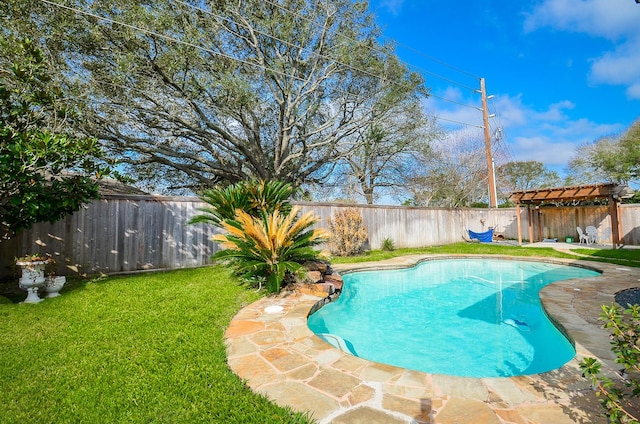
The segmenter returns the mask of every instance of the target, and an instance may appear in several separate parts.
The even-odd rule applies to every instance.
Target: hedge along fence
[[[210,240],[219,230],[212,226],[203,224],[189,225],[187,221],[199,213],[197,209],[206,205],[196,198],[189,197],[133,196],[106,196],[87,205],[79,211],[54,224],[41,223],[8,241],[0,241],[0,278],[4,279],[16,277],[13,261],[16,256],[33,253],[51,253],[58,261],[58,273],[62,275],[77,273],[112,273],[151,269],[171,269],[206,265],[219,246]],[[304,212],[311,210],[320,218],[319,226],[327,227],[327,218],[342,208],[356,207],[362,214],[369,236],[367,248],[378,249],[386,238],[392,239],[396,247],[417,247],[446,244],[461,241],[466,228],[479,232],[493,227],[507,239],[518,239],[516,208],[498,209],[455,209],[297,202]],[[575,226],[596,225],[603,234],[611,229],[606,207],[576,207],[572,208],[544,208],[541,215],[534,213],[534,220],[539,219],[541,233],[534,235],[534,240],[545,238],[563,238],[569,235],[577,237]],[[640,229],[639,205],[622,205],[621,209],[622,235],[624,244],[640,244]],[[524,240],[528,238],[527,212],[522,210],[522,232]]]

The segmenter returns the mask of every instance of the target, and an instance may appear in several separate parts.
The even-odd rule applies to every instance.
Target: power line
[[[447,99],[447,98],[429,93],[429,97],[437,98],[445,101],[465,107],[472,108],[477,110],[481,110],[476,106],[459,102],[451,99]]]
[[[407,63],[409,62],[399,61],[408,67],[416,69],[419,71],[443,80],[451,84],[459,86],[469,90],[475,92],[477,89],[452,80],[432,72]],[[313,52],[314,55],[327,59],[361,73],[380,79],[384,79],[384,77],[371,72],[340,61],[331,56],[321,54]],[[237,26],[237,23],[231,19],[214,13],[197,6],[193,5],[181,0],[174,0],[175,2],[210,15],[217,18],[228,22]],[[255,32],[285,44],[291,47],[303,50],[303,46],[301,46],[262,31],[255,29]],[[305,16],[298,14],[282,6],[276,5],[281,9],[309,22],[313,21]],[[456,102],[453,100],[431,94],[428,95],[450,102],[464,106],[469,107],[476,107]],[[383,54],[388,56],[388,53],[368,46],[369,49],[375,52]],[[225,27],[225,29],[235,35],[237,35],[229,29]],[[267,1],[266,2],[276,6],[275,3]],[[396,81],[390,81],[394,84],[399,85]],[[352,39],[350,40],[357,41]]]
[[[477,79],[481,78],[467,71],[458,68],[445,62],[433,57],[426,54],[414,48],[399,42],[396,40],[389,38],[389,39],[394,41],[405,48],[412,51],[417,54],[426,58],[434,62],[456,71],[467,75]]]
[[[423,53],[417,50],[407,46],[389,37],[385,37],[395,43],[413,51],[426,58],[449,68],[477,79],[481,78],[469,72],[460,69]],[[477,88],[471,87],[462,83],[457,82],[433,72],[421,68],[404,61],[400,61],[400,62],[417,70],[428,74],[432,76],[450,83],[473,91],[477,90]],[[263,0],[264,2],[272,5],[295,16],[308,22],[312,20],[301,14],[291,10],[277,3],[270,0]],[[371,46],[367,46],[371,51],[387,55],[388,53],[379,49],[377,49]],[[346,38],[357,43],[358,40],[348,37]]]
[[[491,102],[489,107],[493,109],[494,118],[498,122],[498,126],[495,132],[500,131],[501,136],[497,140],[497,144],[499,148],[501,147],[506,157],[509,162],[514,162],[515,160],[511,146],[507,139],[507,135],[504,130],[504,126],[501,121],[494,102]]]
[[[427,115],[425,116],[432,117],[438,119],[465,126],[478,128],[482,130],[483,126],[463,122],[446,118],[441,117],[436,115]]]
[[[249,62],[232,56],[185,41],[150,30],[102,16],[87,11],[53,2],[49,0],[40,0],[47,4],[101,20],[112,24],[121,26],[150,35],[178,44],[182,44],[211,54],[229,59],[250,66],[252,66],[305,83],[306,81],[299,77],[258,64]],[[483,128],[476,125],[453,120],[439,117],[435,115],[430,115],[426,114],[426,116],[435,118],[462,125],[474,127]],[[363,97],[341,90],[335,89],[335,91],[359,99],[363,99]],[[444,98],[445,97],[433,96],[441,99],[469,107],[474,107]],[[384,79],[374,74],[369,75],[384,81]],[[388,82],[399,84],[393,81],[385,80]],[[273,4],[267,0],[264,1]],[[283,9],[288,11],[288,9],[284,8]]]
[[[246,65],[255,67],[305,83],[308,82],[302,78],[271,68],[244,60],[185,41],[181,40],[143,28],[112,19],[79,9],[46,0],[41,0],[42,2],[53,6],[62,8],[70,11],[88,16],[114,24],[145,33],[175,43],[185,45],[215,55],[223,57],[227,59],[233,60]],[[359,99],[363,99],[363,97],[358,96],[353,93],[342,90],[335,89],[335,92],[341,93]],[[381,77],[377,78],[384,81]],[[368,97],[368,99],[373,97]]]

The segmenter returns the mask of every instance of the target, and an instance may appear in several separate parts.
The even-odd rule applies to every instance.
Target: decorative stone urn
[[[60,295],[60,291],[63,287],[66,282],[66,277],[62,276],[51,276],[46,278],[43,286],[47,294],[46,298],[51,298],[56,297]]]
[[[19,260],[15,263],[21,268],[22,276],[19,280],[19,287],[24,290],[26,290],[28,294],[23,303],[37,303],[43,300],[38,295],[38,289],[45,283],[44,270],[49,261],[45,260],[38,260],[28,261]]]

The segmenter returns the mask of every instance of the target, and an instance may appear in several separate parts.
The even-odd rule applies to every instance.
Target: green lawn
[[[110,278],[97,281],[78,282],[63,290],[63,296],[36,304],[0,304],[0,423],[303,423],[311,421],[277,406],[251,391],[227,368],[223,335],[232,317],[242,306],[258,299],[260,295],[241,287],[220,266]]]
[[[356,256],[341,258],[333,258],[331,263],[353,263],[369,261],[378,261],[404,255],[417,254],[488,254],[532,257],[537,256],[556,258],[583,259],[640,267],[640,249],[620,249],[616,250],[608,249],[597,250],[593,249],[571,249],[577,254],[569,254],[545,247],[522,247],[515,245],[511,245],[495,243],[471,243],[461,242],[441,246],[406,249],[397,249],[393,251],[382,251],[378,250],[364,253]],[[590,255],[587,259],[584,255]]]
[[[276,406],[247,388],[227,367],[223,335],[233,315],[243,306],[256,300],[262,295],[237,284],[221,266],[204,268],[71,281],[65,288],[62,296],[33,305],[0,302],[0,423],[24,422],[29,423],[301,423],[312,422],[304,416]],[[423,253],[475,253],[523,256],[578,257],[544,248],[526,248],[493,244],[458,243],[446,246],[420,249],[402,249],[391,252],[378,251],[351,258],[335,258],[334,263],[380,260],[400,255]],[[640,251],[587,250],[594,259],[640,267]],[[0,285],[2,292],[14,296],[17,282]],[[21,292],[18,299],[24,299],[25,293]]]

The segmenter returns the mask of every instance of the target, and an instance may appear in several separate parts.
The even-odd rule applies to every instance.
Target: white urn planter
[[[56,297],[60,295],[60,291],[63,287],[66,282],[66,277],[62,276],[54,276],[50,277],[46,277],[44,284],[44,288],[47,293],[47,298],[51,298]]]
[[[28,293],[27,297],[22,303],[37,303],[43,300],[38,296],[38,290],[45,282],[44,271],[45,267],[49,262],[45,260],[38,260],[34,261],[17,261],[16,264],[21,268],[22,276],[19,280],[19,287]]]

